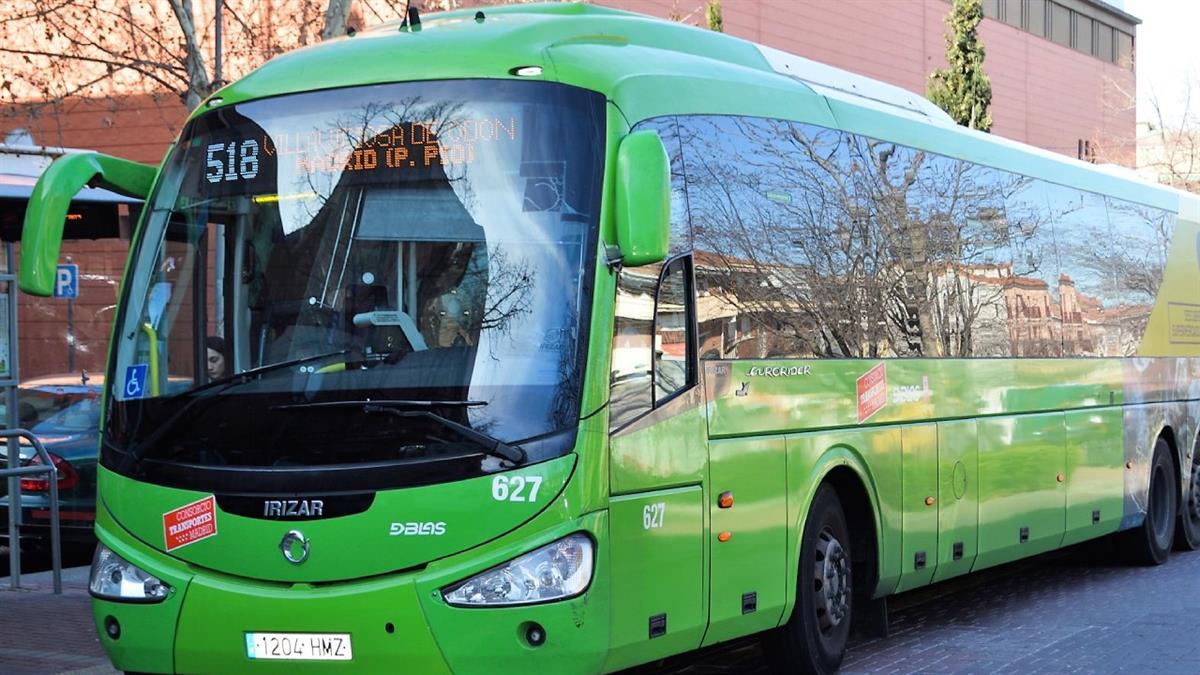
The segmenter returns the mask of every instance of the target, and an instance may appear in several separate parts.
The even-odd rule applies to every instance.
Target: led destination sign
[[[429,169],[434,167],[471,164],[476,158],[479,144],[512,143],[518,140],[517,118],[492,117],[418,121],[396,124],[380,132],[354,133],[339,127],[269,133],[207,144],[205,179],[212,184],[251,180],[259,176],[264,160],[292,162],[296,173],[371,172],[389,170]]]

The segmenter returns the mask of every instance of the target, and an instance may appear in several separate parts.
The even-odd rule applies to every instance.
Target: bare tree
[[[119,99],[128,94],[174,93],[192,110],[215,86],[211,72],[214,35],[214,3],[183,0],[124,2],[120,0],[10,0],[0,5],[0,89],[8,102],[20,105],[53,105],[74,97]],[[245,74],[278,53],[343,34],[352,14],[352,0],[231,0],[224,5],[226,71],[231,79]],[[353,7],[371,22],[399,19],[399,6],[389,0],[359,0]]]
[[[1184,190],[1200,193],[1200,82],[1188,78],[1169,92],[1154,91],[1147,99],[1139,101],[1136,91],[1116,78],[1107,77],[1103,99],[1106,109],[1121,117],[1136,111],[1136,132],[1131,135],[1111,135],[1095,139],[1095,153],[1092,159],[1096,161],[1134,167],[1149,179]]]
[[[341,34],[345,31],[347,22],[350,15],[352,0],[329,0],[324,19],[324,26],[320,34],[320,40],[326,40]]]
[[[1148,119],[1141,125],[1142,129],[1137,142],[1137,167],[1160,182],[1181,189],[1200,193],[1200,105],[1196,100],[1196,84],[1188,81],[1181,87],[1177,112],[1169,113],[1161,99],[1157,96],[1151,97]]]
[[[738,332],[760,342],[753,357],[787,354],[864,357],[917,355],[936,356],[993,355],[1008,349],[1004,290],[1012,273],[1014,240],[1028,236],[1009,228],[1004,201],[1020,184],[1016,176],[883,142],[797,124],[742,119],[737,121],[691,122],[680,131],[687,162],[688,196],[696,239],[698,277],[703,277],[711,299],[729,306],[725,314],[756,325]],[[725,350],[738,346],[725,339]]]
[[[533,3],[547,0],[406,0],[406,4],[423,12],[445,11],[464,8]],[[587,2],[590,0],[559,0],[566,2]]]

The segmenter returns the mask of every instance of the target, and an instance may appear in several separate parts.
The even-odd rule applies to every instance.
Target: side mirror
[[[31,193],[25,215],[21,241],[18,281],[19,288],[26,293],[43,296],[52,296],[63,235],[65,220],[72,200],[81,188],[89,185],[110,190],[129,197],[145,199],[149,193],[156,171],[155,167],[97,153],[89,152],[65,155],[57,159],[42,173]]]
[[[622,140],[617,153],[616,178],[616,225],[617,243],[623,258],[623,265],[632,267],[656,263],[665,259],[668,253],[670,216],[670,162],[664,146],[656,132],[646,130],[632,133]]]

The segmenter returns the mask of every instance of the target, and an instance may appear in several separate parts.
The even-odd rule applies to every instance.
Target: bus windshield
[[[553,82],[459,81],[379,85],[290,95],[215,109],[190,122],[167,161],[134,253],[118,323],[102,462],[117,471],[210,491],[215,470],[269,476],[371,467],[364,488],[423,483],[495,470],[504,458],[482,451],[481,437],[522,447],[522,461],[538,461],[570,451],[577,419],[602,170],[603,97]]]

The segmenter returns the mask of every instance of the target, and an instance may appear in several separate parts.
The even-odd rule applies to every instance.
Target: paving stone
[[[1085,546],[998,568],[891,598],[890,638],[855,640],[843,665],[842,673],[1085,673],[1089,674],[1142,673],[1200,674],[1200,656],[1192,645],[1200,604],[1200,553],[1175,553],[1167,564],[1157,567],[1129,567],[1109,562],[1097,554],[1097,548]],[[699,675],[694,664],[703,662],[706,675],[766,675],[759,649],[742,649],[735,651],[706,650],[659,669],[637,671],[657,675]]]

